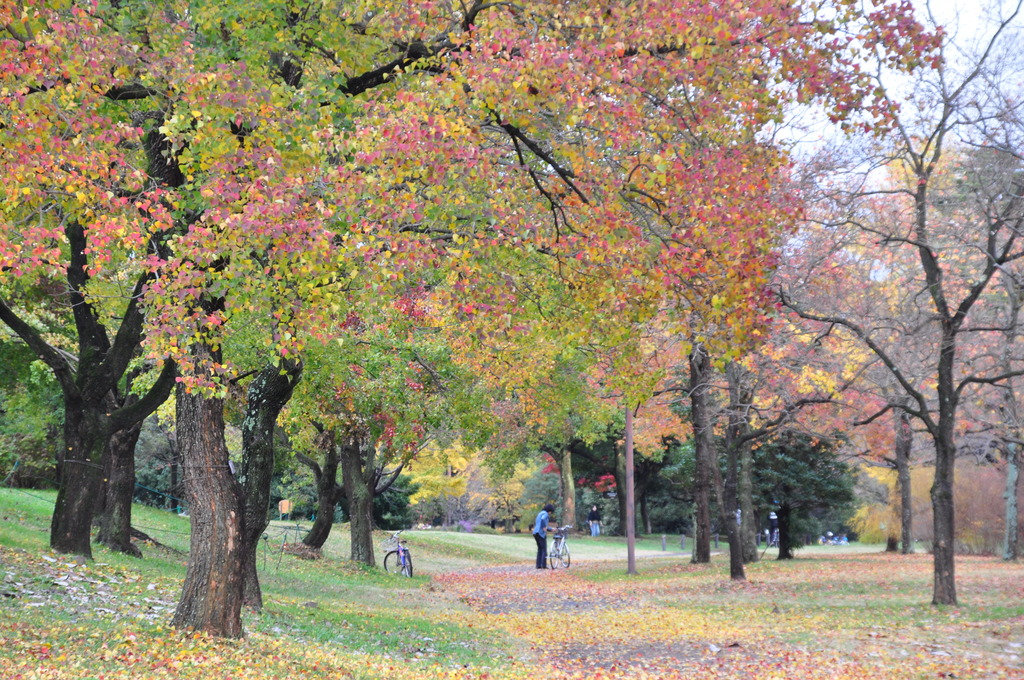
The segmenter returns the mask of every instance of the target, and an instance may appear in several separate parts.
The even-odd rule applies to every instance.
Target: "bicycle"
[[[399,535],[405,530],[401,530],[394,533],[390,538],[385,540],[382,546],[387,552],[384,558],[384,570],[389,573],[400,574],[407,577],[413,577],[413,567],[411,555],[409,550],[406,546],[407,541],[399,539]]]
[[[574,525],[569,525],[556,528],[553,538],[553,542],[551,548],[548,552],[549,565],[553,569],[559,566],[567,569],[570,565],[570,554],[567,545],[568,532]]]

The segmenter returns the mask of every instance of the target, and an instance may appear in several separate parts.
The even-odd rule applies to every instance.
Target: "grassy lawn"
[[[264,611],[245,613],[246,638],[226,642],[169,628],[184,574],[189,533],[188,518],[137,505],[133,524],[163,545],[142,544],[144,559],[132,559],[94,545],[94,561],[83,563],[48,551],[48,526],[54,493],[2,489],[0,499],[0,678],[233,678],[779,678],[1024,678],[1024,566],[991,558],[962,558],[957,561],[960,607],[931,607],[930,555],[886,555],[876,546],[813,546],[799,551],[794,561],[763,560],[747,567],[747,582],[730,582],[725,556],[717,554],[709,565],[693,565],[672,536],[664,553],[658,536],[638,542],[639,575],[625,576],[625,541],[612,537],[572,536],[573,567],[568,570],[532,570],[534,543],[529,535],[407,531],[418,575],[411,580],[347,562],[347,527],[337,527],[320,560],[302,560],[281,549],[303,535],[294,522],[273,522],[261,549],[259,566],[265,599]]]

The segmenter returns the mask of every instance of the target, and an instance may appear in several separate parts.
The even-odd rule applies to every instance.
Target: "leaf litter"
[[[544,572],[520,565],[439,574],[415,593],[429,604],[422,615],[439,624],[458,626],[493,641],[495,649],[489,664],[459,665],[439,654],[434,635],[394,629],[403,642],[390,653],[348,647],[343,640],[322,642],[285,634],[252,632],[243,640],[221,640],[168,627],[179,583],[148,580],[131,570],[0,548],[0,678],[41,680],[178,678],[247,680],[264,678],[499,680],[705,679],[910,680],[941,678],[1024,680],[1024,617],[986,610],[1019,591],[1022,566],[965,560],[960,573],[965,592],[991,590],[989,601],[969,609],[917,609],[913,614],[846,604],[842,588],[820,601],[802,600],[804,584],[836,576],[834,563],[803,562],[798,569],[751,569],[751,582],[722,585],[720,570],[670,567],[641,579],[603,577],[591,566]],[[852,560],[839,570],[849,580],[877,581],[882,573],[892,582],[928,571],[928,559],[911,561],[869,557]],[[974,566],[985,573],[976,580]]]

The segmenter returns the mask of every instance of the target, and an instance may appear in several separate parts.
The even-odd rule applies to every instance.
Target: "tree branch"
[[[920,418],[930,432],[935,432],[936,425],[932,420],[925,396],[909,382],[890,355],[879,345],[857,324],[841,316],[832,316],[815,314],[802,309],[787,296],[784,291],[779,290],[778,294],[781,303],[803,319],[842,326],[849,330],[874,353],[901,385],[906,395],[918,404],[919,412],[915,414]]]
[[[71,364],[68,357],[47,343],[38,332],[27,323],[10,308],[4,299],[0,296],[0,320],[8,326],[53,372],[65,394],[78,396],[78,388],[75,379],[76,370]]]
[[[575,173],[559,164],[550,153],[543,150],[538,144],[528,137],[517,127],[509,123],[498,122],[498,126],[507,132],[513,139],[517,139],[535,155],[551,167],[563,181],[581,200],[585,204],[591,204],[587,198],[572,180],[576,177]]]
[[[390,472],[385,472],[383,468],[379,468],[377,475],[377,481],[374,488],[374,495],[377,496],[386,492],[395,482],[403,470],[405,462],[399,464],[397,468]]]
[[[173,361],[166,360],[159,376],[153,385],[141,398],[128,405],[114,411],[110,415],[111,431],[117,431],[123,429],[146,418],[168,399],[172,389],[176,385],[177,367]]]

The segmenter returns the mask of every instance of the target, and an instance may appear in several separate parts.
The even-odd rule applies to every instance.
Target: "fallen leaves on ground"
[[[654,579],[592,581],[580,576],[580,569],[548,571],[519,567],[480,570],[444,575],[434,579],[479,612],[478,624],[529,641],[534,664],[563,672],[569,678],[807,678],[898,680],[913,678],[1024,678],[1024,620],[1014,619],[1002,645],[988,645],[969,632],[982,624],[959,617],[956,609],[923,611],[905,619],[898,608],[870,608],[857,604],[858,581],[885,594],[888,584],[919,583],[929,557],[906,560],[884,555],[870,555],[838,563],[830,561],[771,571],[764,579],[741,582],[721,581],[721,573],[705,567],[700,577],[692,565],[667,567]],[[996,600],[1019,589],[1021,565],[1000,565],[988,561],[984,581]],[[821,597],[815,603],[799,603],[799,594],[813,587]],[[966,592],[971,592],[973,579],[961,575]]]
[[[220,640],[167,627],[179,583],[150,581],[131,570],[0,548],[0,678],[15,680],[135,680],[148,678],[262,680],[270,678],[496,680],[535,678],[556,680],[673,679],[825,680],[1024,679],[1024,617],[1006,616],[1004,606],[1020,606],[1022,566],[993,560],[963,559],[959,579],[967,606],[935,609],[919,602],[931,559],[873,555],[836,560],[801,560],[790,565],[750,565],[748,582],[728,582],[715,567],[661,563],[639,577],[609,577],[596,567],[540,571],[521,565],[440,574],[414,594],[424,604],[408,614],[439,628],[462,630],[494,645],[489,663],[461,666],[437,651],[432,636],[396,627],[373,634],[401,639],[391,652],[367,652],[344,645],[342,629],[334,642],[312,641],[286,625],[237,640]],[[306,602],[310,614],[341,604]],[[367,624],[377,613],[367,608]]]

